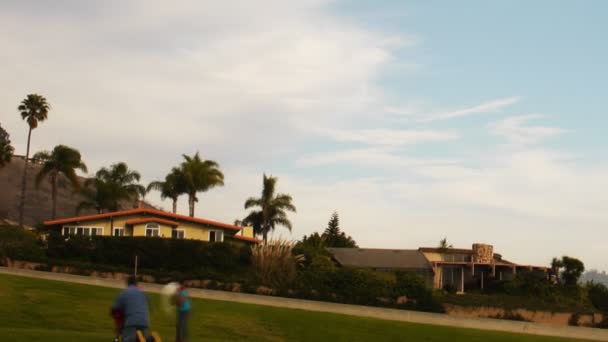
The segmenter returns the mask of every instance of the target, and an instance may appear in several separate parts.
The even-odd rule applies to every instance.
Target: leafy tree
[[[52,218],[56,218],[57,194],[57,183],[60,176],[66,177],[74,189],[79,189],[80,185],[76,174],[76,170],[80,170],[87,173],[87,168],[84,162],[82,161],[80,152],[77,150],[64,145],[57,145],[52,152],[45,151],[39,152],[34,155],[33,159],[42,163],[42,167],[36,178],[36,187],[38,187],[44,178],[48,178],[51,184],[52,190]]]
[[[181,163],[180,171],[185,191],[188,195],[189,211],[189,216],[194,217],[195,202],[198,202],[197,193],[200,192],[205,192],[214,187],[224,185],[224,174],[220,171],[218,162],[210,160],[202,160],[198,152],[193,156],[183,155],[185,160]]]
[[[292,197],[287,194],[276,194],[276,188],[277,178],[263,174],[263,187],[261,197],[257,198],[252,197],[246,200],[244,205],[245,209],[259,206],[260,210],[250,212],[245,221],[254,223],[254,230],[258,225],[258,232],[261,232],[264,242],[267,242],[267,234],[272,231],[278,226],[285,226],[290,232],[293,226],[287,216],[286,211],[296,212],[296,208],[292,202]]]
[[[152,190],[160,191],[161,199],[162,200],[169,198],[172,200],[172,207],[173,213],[177,213],[177,202],[178,198],[181,194],[185,193],[186,189],[184,182],[184,178],[182,174],[180,169],[174,168],[171,173],[166,176],[164,181],[154,181],[149,184],[146,190],[148,193]]]
[[[351,248],[356,248],[357,246],[356,242],[349,236],[340,230],[339,225],[339,217],[337,212],[334,212],[331,217],[327,227],[324,232],[322,236],[325,241],[326,247]]]
[[[13,155],[14,149],[11,145],[10,137],[7,131],[0,126],[0,168],[4,167],[8,162],[10,162]]]
[[[575,258],[564,256],[562,259],[563,267],[564,269],[561,276],[563,281],[565,285],[570,286],[576,286],[580,277],[584,271],[584,266],[583,262]]]
[[[83,194],[86,199],[79,204],[77,208],[78,211],[85,208],[94,208],[100,213],[105,210],[114,211],[118,210],[122,201],[133,201],[144,195],[146,191],[144,187],[138,183],[141,177],[139,172],[129,169],[126,163],[120,162],[110,166],[110,168],[102,168],[98,170],[94,178],[86,180]]]
[[[26,196],[27,174],[29,159],[31,136],[32,130],[37,128],[39,123],[47,119],[48,113],[50,109],[50,106],[46,99],[42,96],[37,94],[29,94],[21,103],[18,107],[18,110],[23,120],[27,122],[29,127],[27,144],[25,162],[24,171],[23,171],[21,195],[19,207],[19,226],[23,227],[23,220]]]

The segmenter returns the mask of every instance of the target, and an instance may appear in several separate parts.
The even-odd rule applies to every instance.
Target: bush
[[[396,282],[393,288],[393,297],[406,296],[408,299],[408,303],[404,305],[404,307],[418,310],[434,312],[442,312],[444,311],[443,307],[436,299],[433,295],[433,293],[427,286],[423,278],[412,272],[398,272],[395,274]]]
[[[34,232],[28,231],[18,227],[8,226],[0,226],[0,264],[5,258],[37,262],[44,261],[45,257],[41,244],[37,236]]]
[[[53,232],[48,239],[47,255],[51,259],[85,263],[97,265],[108,265],[132,270],[137,255],[139,269],[154,270],[161,273],[176,272],[194,277],[201,276],[227,280],[245,274],[251,258],[248,246],[234,245],[226,242],[218,243],[210,243],[201,241],[140,237],[97,237],[71,236],[67,238]]]
[[[604,285],[600,283],[594,283],[592,282],[587,284],[587,291],[589,299],[595,308],[599,310],[606,315],[608,312],[608,288]]]

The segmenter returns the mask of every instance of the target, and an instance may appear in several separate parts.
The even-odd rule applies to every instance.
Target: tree
[[[0,168],[4,167],[8,163],[11,161],[13,155],[14,149],[11,145],[10,137],[7,131],[5,131],[0,125]]]
[[[95,208],[100,214],[104,210],[114,211],[118,210],[122,201],[133,201],[144,195],[147,189],[138,183],[141,177],[138,172],[128,168],[127,164],[123,162],[119,162],[110,166],[110,168],[102,168],[98,170],[94,178],[86,180],[83,194],[86,199],[79,204],[77,209],[78,211],[85,208]]]
[[[349,236],[348,236],[343,232],[340,231],[339,224],[339,217],[337,212],[334,212],[331,217],[327,227],[324,232],[322,236],[325,241],[326,247],[351,248],[356,248],[357,246],[356,242]]]
[[[57,194],[57,183],[60,176],[66,177],[74,189],[80,189],[80,185],[76,173],[76,169],[87,173],[87,168],[84,162],[82,161],[80,152],[65,145],[57,145],[52,152],[45,151],[39,152],[34,155],[33,159],[42,163],[42,167],[36,177],[36,187],[38,187],[43,179],[48,177],[52,188],[52,219],[56,218]]]
[[[266,243],[268,233],[274,230],[277,226],[285,226],[290,232],[293,226],[287,216],[286,211],[296,212],[296,207],[293,205],[291,196],[287,194],[276,194],[276,188],[277,178],[263,174],[263,187],[261,197],[257,198],[252,197],[246,200],[244,207],[246,209],[259,206],[260,210],[250,212],[245,221],[254,223],[258,225],[258,232],[262,234],[264,242]],[[253,224],[255,232],[257,226]]]
[[[200,192],[205,192],[214,187],[224,185],[224,174],[220,171],[218,162],[210,160],[202,160],[198,152],[193,157],[183,154],[184,160],[180,167],[180,172],[182,176],[183,184],[185,191],[188,195],[189,211],[189,216],[194,217],[195,202],[198,202],[197,193]]]
[[[147,193],[153,190],[159,191],[161,196],[161,201],[169,197],[172,201],[172,207],[173,213],[177,213],[177,201],[180,195],[186,192],[183,175],[180,169],[174,168],[171,173],[166,176],[164,181],[154,181],[149,184],[146,190]]]
[[[37,128],[39,123],[47,119],[48,113],[50,109],[50,106],[46,99],[42,96],[37,94],[29,94],[21,103],[18,107],[18,110],[23,120],[27,122],[29,127],[25,161],[21,187],[21,194],[19,208],[19,226],[23,227],[23,220],[26,196],[27,174],[29,159],[31,136],[32,130]]]
[[[575,258],[570,257],[566,256],[562,256],[562,263],[564,269],[561,276],[563,281],[566,286],[577,286],[578,281],[585,269],[583,262]]]
[[[448,243],[447,237],[444,237],[444,238],[440,240],[438,248],[443,249],[453,248],[453,245]]]

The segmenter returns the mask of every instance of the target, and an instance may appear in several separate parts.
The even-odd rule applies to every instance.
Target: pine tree
[[[322,236],[325,241],[325,245],[328,247],[349,248],[356,248],[357,246],[356,242],[349,236],[348,236],[343,232],[340,231],[339,224],[339,217],[337,212],[334,212]]]

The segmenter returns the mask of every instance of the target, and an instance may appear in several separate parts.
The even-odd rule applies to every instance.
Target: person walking
[[[179,286],[176,292],[175,302],[176,306],[177,315],[176,330],[176,342],[187,342],[187,325],[190,314],[191,308],[191,301],[185,285],[185,281],[181,280],[179,283]]]
[[[124,321],[121,334],[123,342],[137,342],[137,331],[140,330],[147,339],[149,335],[149,311],[148,300],[145,294],[137,285],[137,280],[135,276],[129,276],[127,280],[127,288],[121,292],[112,305],[112,312],[118,313],[122,313]]]

